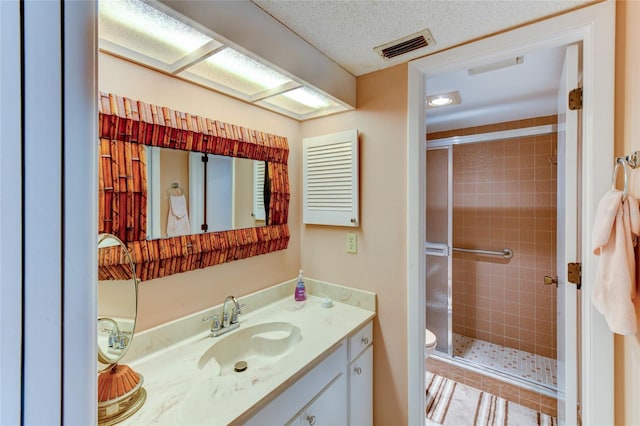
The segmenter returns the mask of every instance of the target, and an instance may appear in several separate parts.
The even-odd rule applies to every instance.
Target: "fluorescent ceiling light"
[[[99,4],[99,29],[101,38],[134,51],[160,60],[166,63],[173,63],[188,53],[204,45],[213,39],[178,20],[143,2],[136,0],[101,0]]]
[[[427,96],[427,107],[429,108],[440,107],[449,105],[460,104],[461,100],[460,95],[458,91],[453,91],[455,92],[451,92],[433,95]]]
[[[293,90],[277,95],[266,98],[258,104],[280,110],[286,110],[291,111],[298,115],[301,119],[310,118],[319,112],[332,113],[344,111],[344,107],[325,95],[305,87]]]
[[[230,72],[241,75],[243,78],[261,85],[266,89],[273,88],[291,81],[291,79],[256,61],[230,48],[227,48],[222,51],[208,58],[206,62],[213,64]]]
[[[198,26],[166,6],[151,0],[100,0],[99,5],[99,38],[101,50],[114,55],[216,91],[300,120],[345,111],[351,108],[320,91],[313,88],[297,77],[283,74],[258,57],[218,35],[214,31]]]
[[[291,82],[291,79],[276,71],[229,47],[216,53],[205,60],[188,68],[181,75],[193,74],[221,85],[227,86],[244,94],[250,96],[261,91],[278,87]]]
[[[511,58],[504,60],[471,68],[468,69],[468,75],[474,75],[491,71],[516,65],[522,64],[524,60],[524,56],[516,56],[518,57]]]
[[[323,96],[318,93],[307,88],[299,88],[285,93],[282,95],[302,104],[308,106],[312,108],[325,108],[329,106],[331,102],[329,99]]]

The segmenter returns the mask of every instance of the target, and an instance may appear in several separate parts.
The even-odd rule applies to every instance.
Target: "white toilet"
[[[434,351],[436,347],[437,342],[436,337],[430,330],[426,329],[425,330],[425,345],[424,354],[425,358],[428,358]]]

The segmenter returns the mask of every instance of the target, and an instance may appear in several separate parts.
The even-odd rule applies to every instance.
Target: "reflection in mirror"
[[[116,363],[124,356],[132,340],[137,314],[137,283],[132,262],[127,248],[118,238],[110,234],[101,234],[98,239],[98,319],[97,324],[98,330],[98,358],[103,368]]]
[[[265,163],[261,161],[147,146],[148,195],[147,240],[182,235],[203,233],[264,226],[266,222],[263,193],[264,189]]]

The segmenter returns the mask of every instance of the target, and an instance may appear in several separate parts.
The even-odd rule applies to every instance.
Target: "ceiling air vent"
[[[426,29],[419,32],[409,35],[397,40],[376,47],[372,49],[384,59],[387,60],[410,52],[434,44],[435,42],[429,30]]]

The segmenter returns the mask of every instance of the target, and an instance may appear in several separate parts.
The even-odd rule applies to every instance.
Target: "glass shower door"
[[[450,249],[452,236],[452,190],[451,186],[452,176],[452,146],[441,148],[426,149],[426,240],[425,245],[426,267],[426,327],[436,336],[437,342],[436,349],[449,355],[453,354],[452,333],[452,295],[451,286],[452,266]]]

